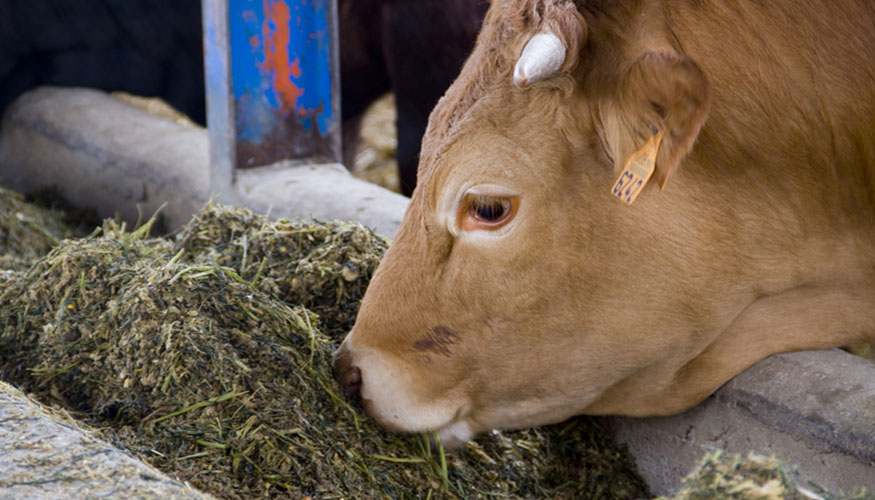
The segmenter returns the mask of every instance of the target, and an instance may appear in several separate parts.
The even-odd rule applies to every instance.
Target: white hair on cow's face
[[[551,78],[557,74],[565,61],[566,53],[566,47],[555,34],[548,32],[536,34],[529,40],[515,66],[513,77],[514,83],[519,87],[523,88],[542,80]]]

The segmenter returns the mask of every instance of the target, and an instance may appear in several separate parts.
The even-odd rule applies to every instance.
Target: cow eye
[[[509,214],[511,207],[510,199],[481,196],[473,196],[469,203],[469,207],[470,215],[475,219],[489,223],[496,223],[500,221]]]
[[[468,192],[463,198],[459,209],[457,222],[459,229],[464,231],[481,230],[496,230],[507,224],[515,215],[518,205],[518,197],[509,195],[474,193]]]

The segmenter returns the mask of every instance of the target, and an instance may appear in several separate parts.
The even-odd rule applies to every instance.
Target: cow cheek
[[[459,361],[469,369],[472,386],[471,393],[475,417],[490,425],[505,426],[526,416],[541,413],[567,396],[581,397],[584,401],[591,396],[586,371],[592,344],[585,334],[587,321],[581,317],[569,318],[580,309],[575,304],[575,294],[533,293],[512,297],[515,307],[504,310],[490,318],[483,330],[485,334],[476,347],[472,346],[469,362]],[[558,287],[552,291],[566,291],[558,278],[551,282]],[[554,296],[549,302],[535,297]],[[537,417],[551,419],[551,414]],[[568,410],[560,409],[561,414],[566,414]]]
[[[446,426],[466,405],[465,394],[454,354],[460,347],[460,336],[446,325],[423,327],[418,322],[398,324],[388,316],[380,314],[381,321],[370,315],[367,307],[364,307],[355,327],[343,344],[337,355],[337,366],[342,385],[357,385],[365,411],[382,426],[390,431],[411,432],[431,431]],[[394,333],[387,335],[387,329],[391,329]],[[351,381],[351,373],[356,380]]]

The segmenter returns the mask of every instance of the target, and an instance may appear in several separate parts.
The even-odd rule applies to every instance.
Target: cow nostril
[[[342,376],[341,382],[345,393],[348,396],[356,396],[360,393],[362,382],[361,371],[356,365],[346,370],[346,371]]]
[[[335,368],[339,382],[344,392],[348,396],[357,396],[361,393],[362,380],[362,376],[360,368],[353,364],[352,356],[346,347],[342,345],[335,355]]]

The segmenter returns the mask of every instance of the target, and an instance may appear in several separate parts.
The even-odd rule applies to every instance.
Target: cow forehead
[[[564,89],[557,89],[548,83],[534,88],[520,89],[508,83],[495,86],[482,95],[451,128],[444,128],[441,134],[432,134],[424,145],[423,163],[425,168],[441,168],[441,160],[449,153],[458,154],[458,142],[475,136],[482,150],[493,144],[504,146],[506,150],[525,150],[539,154],[569,132],[569,126],[577,129],[581,125],[572,117],[579,110],[584,110],[588,105],[580,92],[575,95]],[[428,128],[442,128],[439,124],[430,124]],[[580,129],[572,133],[581,133]]]
[[[422,180],[428,191],[426,203],[429,207],[445,207],[448,198],[458,198],[465,189],[482,184],[496,184],[515,192],[522,193],[538,189],[543,185],[545,179],[557,171],[564,155],[561,137],[545,120],[538,125],[541,129],[534,129],[531,123],[506,117],[502,120],[488,119],[472,121],[465,131],[457,135],[449,146],[428,165],[433,172]],[[528,121],[536,124],[536,119]]]
[[[485,40],[481,38],[457,79],[440,100],[432,112],[422,144],[420,173],[426,173],[456,140],[458,136],[470,133],[488,125],[512,126],[522,121],[529,122],[545,117],[543,111],[556,108],[558,99],[570,97],[577,84],[572,74],[563,74],[523,90],[513,84],[512,71],[516,59],[514,45],[495,47],[494,43],[504,43],[508,41]],[[533,126],[532,131],[537,132],[539,128]],[[550,121],[543,121],[546,126]]]
[[[578,89],[576,80],[570,75],[562,75],[523,90],[513,85],[509,69],[499,81],[491,82],[486,89],[471,90],[462,82],[457,81],[434,109],[423,142],[423,160],[443,154],[460,136],[479,133],[485,129],[491,129],[499,133],[523,138],[548,133],[560,124],[555,121],[557,114],[568,114],[572,106],[585,108],[593,104],[582,89]],[[477,98],[459,97],[453,94],[477,93]]]
[[[538,154],[539,149],[530,144],[531,140],[526,134],[519,134],[514,130],[486,124],[482,127],[473,129],[459,137],[442,157],[437,168],[446,168],[451,174],[461,176],[474,181],[481,181],[487,178],[517,177],[522,174],[531,174],[531,165]]]

